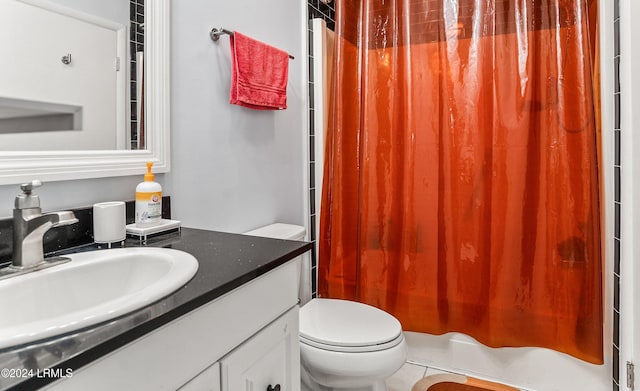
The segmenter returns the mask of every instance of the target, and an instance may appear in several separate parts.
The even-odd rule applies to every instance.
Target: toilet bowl
[[[362,390],[380,391],[387,390],[384,381],[403,365],[407,356],[407,347],[399,321],[389,314],[372,306],[352,301],[331,299],[313,299],[300,309],[300,345],[302,370],[304,374],[304,386],[309,390]]]
[[[345,300],[316,298],[308,301],[300,310],[300,342],[302,391],[386,391],[386,386],[384,381],[403,365],[407,356],[407,348],[400,322],[391,315],[377,308],[361,303]],[[293,240],[303,240],[306,233],[304,227],[277,223],[245,233],[250,235]],[[298,261],[301,274],[301,299],[307,289],[304,276],[310,274],[308,260],[299,257]]]

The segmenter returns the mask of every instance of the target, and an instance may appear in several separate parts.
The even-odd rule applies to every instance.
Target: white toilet
[[[403,365],[407,356],[407,348],[400,322],[390,314],[369,305],[352,301],[332,299],[312,299],[304,304],[310,284],[304,283],[310,274],[308,262],[299,258],[301,281],[301,298],[303,306],[300,311],[300,339],[302,391],[386,391],[386,386],[384,381]],[[305,227],[277,223],[245,233],[250,235],[292,240],[304,240]]]

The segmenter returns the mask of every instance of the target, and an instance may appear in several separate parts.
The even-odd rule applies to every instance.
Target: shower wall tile
[[[308,34],[309,62],[308,76],[309,88],[309,125],[308,129],[309,145],[309,190],[308,194],[309,198],[309,224],[310,230],[309,235],[309,239],[314,245],[311,252],[311,259],[312,269],[311,273],[312,289],[312,297],[317,297],[317,254],[314,248],[318,238],[316,230],[316,221],[321,217],[317,214],[318,206],[315,199],[316,191],[315,160],[315,135],[316,131],[314,121],[315,104],[314,99],[314,95],[315,85],[313,77],[313,32],[311,28],[311,22],[309,22]],[[320,0],[308,0],[308,20],[318,18],[323,19],[330,30],[335,30],[335,4],[334,0],[330,0],[326,3]]]
[[[131,77],[130,86],[130,103],[131,149],[138,149],[137,132],[133,131],[137,128],[140,119],[137,116],[137,104],[139,97],[137,95],[138,78],[136,74],[137,64],[137,60],[136,53],[140,51],[144,51],[144,0],[130,0],[130,12],[129,16],[130,26],[129,49],[130,53],[129,60],[130,73]]]
[[[309,135],[313,136],[314,134],[315,136],[315,123],[313,113],[314,115],[314,110],[312,107],[309,112],[310,116],[309,117]]]
[[[621,199],[620,186],[620,175],[621,175],[620,171],[620,167],[616,166],[615,168],[614,166],[614,202],[619,203]]]
[[[619,309],[620,307],[620,277],[616,275],[615,277],[614,275],[614,309]],[[615,340],[614,343],[615,345]]]
[[[621,125],[621,93],[619,92],[614,94],[614,100],[615,107],[614,112],[614,118],[615,122],[614,127],[617,130],[619,130]]]
[[[314,137],[312,134],[309,138],[309,151],[310,159],[311,161],[315,161],[315,144]],[[312,103],[311,99],[310,102],[311,103]]]
[[[621,96],[624,92],[620,82],[620,59],[621,55],[620,46],[620,27],[619,0],[614,0],[614,18],[613,22],[614,30],[614,58],[612,59],[614,68],[614,166],[604,168],[608,170],[613,170],[614,178],[614,238],[606,238],[613,241],[614,251],[614,274],[613,295],[614,299],[612,311],[613,311],[613,334],[612,359],[613,363],[612,374],[612,391],[620,391],[620,353],[619,349],[620,343],[619,337],[620,319],[620,278],[622,271],[620,267],[621,263],[621,255],[620,248],[622,239],[620,235],[621,218],[623,215],[621,199],[623,188],[621,181],[621,139],[620,135],[621,131]]]
[[[621,148],[620,141],[620,137],[621,137],[619,129],[615,129],[614,132],[614,143],[615,147],[614,164],[616,166],[620,166],[620,146]]]
[[[620,260],[620,241],[618,238],[614,238],[614,260],[619,260]],[[614,275],[620,275],[620,262],[616,261],[614,263]]]
[[[617,55],[614,59],[614,92],[619,94],[620,90],[620,79],[619,75],[620,69],[620,59]]]
[[[327,27],[331,30],[335,30],[335,4],[333,0],[331,0],[327,3],[321,0],[308,0],[308,15],[309,19],[319,18],[325,20]]]
[[[620,234],[621,230],[621,204],[618,202],[614,202],[614,236],[619,239],[621,238]],[[617,187],[619,184],[616,183],[615,186]]]
[[[311,107],[315,107],[314,98],[315,90],[314,85],[315,84],[311,81],[309,83],[309,104]],[[311,80],[311,76],[310,79]]]
[[[619,312],[614,310],[613,324],[614,328],[613,333],[613,343],[614,347],[619,347],[620,345],[620,337],[619,339],[620,333],[619,324],[620,320],[620,316]],[[614,376],[617,376],[617,373],[614,373]]]

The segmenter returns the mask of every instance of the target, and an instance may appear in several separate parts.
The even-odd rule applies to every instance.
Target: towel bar
[[[222,28],[212,28],[210,35],[211,38],[214,42],[219,40],[220,36],[224,34],[225,35],[233,35],[234,33],[235,32]],[[295,57],[289,54],[289,59],[294,59]]]

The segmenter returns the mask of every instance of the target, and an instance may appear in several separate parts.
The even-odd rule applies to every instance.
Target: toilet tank
[[[306,230],[304,227],[296,225],[281,223],[274,223],[245,233],[246,235],[257,236],[279,239],[294,240],[304,240]]]
[[[270,225],[264,226],[245,233],[245,235],[258,236],[276,239],[295,240],[304,240],[306,234],[306,230],[303,226],[281,223],[275,223]],[[299,280],[299,293],[300,305],[304,305],[311,300],[312,293],[311,274],[311,262],[309,254],[306,253],[301,256],[297,257],[294,261],[297,265]]]

